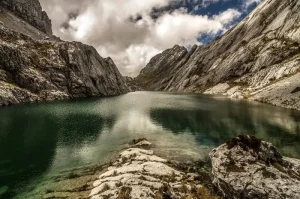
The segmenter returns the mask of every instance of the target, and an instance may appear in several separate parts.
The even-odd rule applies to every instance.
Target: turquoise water
[[[213,148],[240,134],[251,134],[271,142],[286,156],[300,158],[300,112],[293,111],[257,103],[250,103],[243,101],[235,101],[220,97],[213,97],[191,94],[177,94],[153,92],[136,92],[121,96],[108,98],[35,104],[13,106],[0,109],[0,198],[10,198],[19,196],[30,188],[38,186],[37,182],[42,180],[44,176],[52,175],[60,171],[71,168],[102,163],[106,162],[130,141],[135,138],[145,137],[155,144],[157,152],[161,155],[169,158],[181,160],[190,160],[205,159]]]

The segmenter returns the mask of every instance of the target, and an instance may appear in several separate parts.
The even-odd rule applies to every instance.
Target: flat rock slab
[[[117,198],[148,199],[157,198],[188,198],[186,197],[194,198],[195,194],[201,195],[205,194],[210,196],[206,189],[202,186],[200,182],[193,179],[198,174],[188,174],[175,169],[169,164],[167,160],[154,155],[153,150],[149,149],[151,147],[151,143],[145,140],[142,140],[130,148],[120,153],[119,157],[107,170],[103,172],[93,184],[94,187],[91,191],[89,197],[92,199],[101,199],[108,198],[112,199]],[[211,196],[212,199],[216,197]]]

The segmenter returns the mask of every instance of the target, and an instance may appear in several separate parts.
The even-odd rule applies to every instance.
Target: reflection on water
[[[26,105],[4,108],[0,108],[0,197],[11,197],[15,195],[22,199],[22,192],[34,189],[45,177],[50,176],[62,170],[69,169],[75,167],[106,162],[132,139],[141,137],[145,137],[152,141],[156,146],[159,154],[171,158],[185,160],[206,158],[211,149],[240,134],[252,134],[262,139],[272,142],[285,155],[300,159],[300,113],[298,112],[265,105],[234,101],[222,98],[215,98],[199,95],[186,95],[150,92],[136,92],[118,97]]]

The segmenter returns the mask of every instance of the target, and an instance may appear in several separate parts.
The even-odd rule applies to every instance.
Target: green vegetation
[[[4,187],[0,187],[0,196],[7,192],[9,188],[7,187],[9,186],[2,186]]]

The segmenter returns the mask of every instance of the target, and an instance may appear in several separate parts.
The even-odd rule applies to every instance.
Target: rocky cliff
[[[52,35],[52,26],[51,21],[48,16],[46,12],[42,11],[42,8],[39,1],[37,0],[0,0],[0,6],[10,11],[15,15],[19,17],[38,29],[43,32],[49,35]]]
[[[2,0],[0,3],[1,7],[0,20],[4,20],[0,23],[0,106],[5,105],[30,102],[35,101],[52,100],[96,96],[106,96],[119,95],[128,92],[129,90],[123,78],[114,63],[110,58],[103,59],[93,47],[77,42],[66,42],[51,36],[51,24],[46,14],[42,10],[39,2],[35,0],[25,1],[21,0],[7,1]]]
[[[183,47],[177,46],[167,50],[154,57],[135,80],[140,85],[146,90],[172,91],[183,92],[203,92],[209,94],[223,94],[238,98],[245,98],[273,104],[276,105],[300,110],[300,79],[300,2],[297,0],[289,0],[285,1],[277,0],[264,0],[254,11],[236,26],[229,31],[223,36],[204,46],[195,46],[189,51]]]

